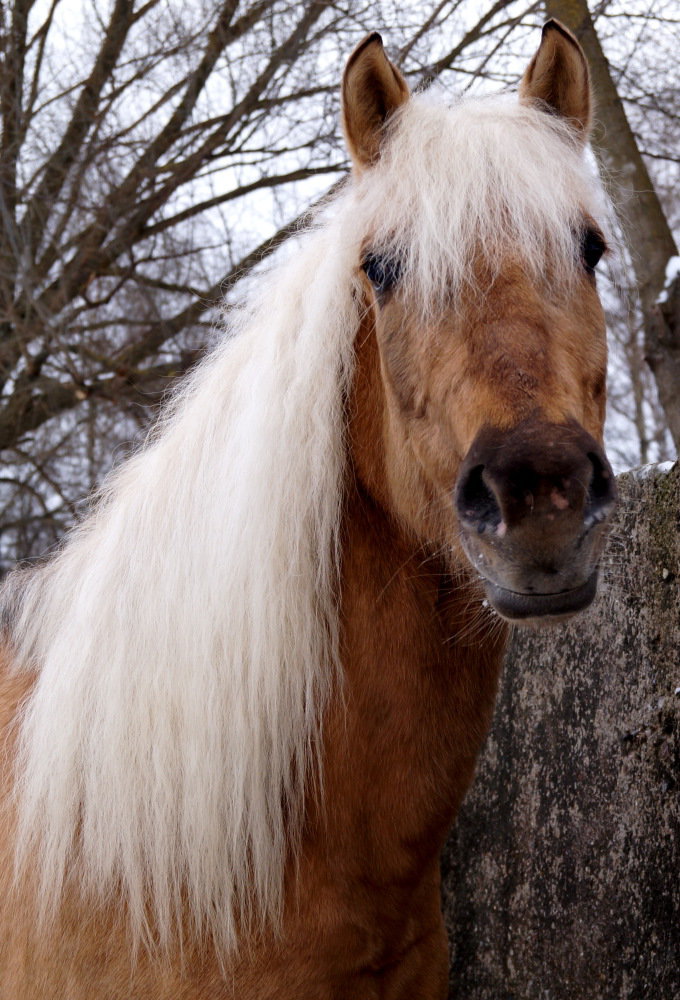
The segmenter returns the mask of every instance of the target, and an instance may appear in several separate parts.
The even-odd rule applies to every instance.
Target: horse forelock
[[[443,296],[449,301],[461,292],[484,294],[485,285],[512,255],[536,279],[549,273],[552,286],[567,285],[579,270],[578,235],[589,217],[609,233],[612,210],[597,176],[595,164],[567,122],[505,96],[466,100],[449,107],[427,91],[398,109],[387,133],[383,156],[375,168],[361,175],[358,194],[367,233],[366,248],[399,257],[403,297],[417,304],[426,317],[441,309]],[[470,262],[476,260],[485,266],[474,270]]]
[[[19,867],[38,852],[45,914],[55,913],[69,868],[75,862],[83,888],[104,899],[121,886],[135,935],[168,944],[187,900],[196,927],[209,929],[223,953],[233,948],[245,920],[275,920],[282,901],[284,863],[299,834],[305,789],[325,703],[338,676],[337,617],[339,526],[345,453],[343,408],[358,317],[357,270],[366,241],[403,255],[405,284],[425,310],[468,280],[470,252],[479,245],[493,262],[510,240],[522,248],[527,265],[541,271],[548,253],[571,266],[574,228],[584,210],[597,215],[590,174],[564,126],[533,109],[490,101],[468,102],[452,109],[419,97],[400,110],[381,162],[335,201],[328,220],[302,238],[289,260],[263,279],[254,302],[230,323],[233,329],[182,389],[152,442],[112,477],[91,514],[52,561],[7,589],[17,663],[37,671],[35,689],[23,712],[18,778],[20,798]]]

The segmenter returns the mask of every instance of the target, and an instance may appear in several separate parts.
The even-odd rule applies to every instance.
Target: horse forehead
[[[578,325],[597,307],[597,300],[591,303],[583,298],[573,299],[573,275],[560,275],[546,256],[543,273],[532,273],[532,267],[517,252],[509,255],[507,261],[490,261],[481,252],[474,260],[462,282],[455,282],[449,287],[446,271],[443,267],[440,276],[440,287],[432,297],[423,297],[417,286],[400,288],[391,303],[385,325],[392,330],[392,338],[409,329],[422,330],[424,340],[447,338],[454,329],[464,335],[479,337],[485,335],[491,339],[506,337],[514,331],[554,331],[558,333],[561,326]]]
[[[477,282],[430,309],[429,316],[409,301],[405,290],[395,295],[380,321],[384,356],[393,376],[411,387],[425,379],[435,393],[437,385],[447,397],[455,385],[484,383],[503,387],[504,392],[514,391],[530,398],[542,389],[549,391],[558,378],[574,387],[606,365],[606,334],[604,317],[596,295],[559,287],[559,281],[548,282],[540,276],[533,278],[515,260],[505,273],[501,269],[492,283]]]

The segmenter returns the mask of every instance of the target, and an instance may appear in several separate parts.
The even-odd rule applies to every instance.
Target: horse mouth
[[[500,616],[510,621],[518,622],[543,619],[548,620],[565,619],[586,608],[593,600],[596,594],[598,574],[595,569],[585,583],[575,588],[553,593],[540,593],[518,592],[506,589],[487,579],[484,582],[487,599]]]

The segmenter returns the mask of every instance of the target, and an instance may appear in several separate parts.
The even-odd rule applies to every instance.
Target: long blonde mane
[[[338,198],[328,214],[260,285],[258,293],[211,356],[188,381],[150,444],[112,477],[92,513],[49,564],[7,588],[17,663],[37,672],[37,683],[21,719],[19,867],[38,852],[45,914],[55,913],[66,880],[76,876],[83,890],[105,900],[122,887],[135,936],[168,943],[188,900],[195,925],[227,952],[249,919],[275,920],[281,908],[284,865],[299,840],[306,779],[318,757],[324,708],[338,678],[339,531],[345,463],[344,406],[359,315],[358,266],[367,243],[389,247],[404,258],[403,290],[427,308],[445,288],[450,296],[465,282],[471,254],[483,248],[490,261],[500,260],[509,245],[519,247],[526,266],[541,274],[548,259],[566,274],[575,264],[574,236],[585,210],[596,216],[601,208],[591,172],[567,127],[540,111],[500,99],[468,102],[452,108],[423,95],[400,110],[382,161]]]

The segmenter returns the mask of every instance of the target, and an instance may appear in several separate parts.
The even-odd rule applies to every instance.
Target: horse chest
[[[501,637],[467,646],[458,644],[455,633],[462,595],[449,594],[441,601],[441,579],[384,545],[375,523],[346,544],[342,645],[344,676],[342,697],[335,700],[324,725],[324,805],[317,809],[312,799],[303,855],[295,870],[285,925],[285,967],[297,969],[302,981],[321,970],[331,978],[311,996],[368,997],[441,996],[446,982],[447,950],[439,903],[439,855],[444,837],[472,776],[475,757],[490,717],[498,667]]]
[[[318,852],[332,855],[336,843],[338,857],[352,860],[354,881],[383,892],[399,886],[416,887],[437,860],[445,836],[472,776],[476,756],[490,720],[504,635],[502,629],[476,635],[474,643],[460,638],[460,622],[471,598],[467,590],[457,591],[441,570],[424,562],[422,553],[410,553],[383,536],[392,528],[381,521],[376,511],[362,503],[363,519],[352,516],[352,531],[345,547],[342,649],[344,672],[343,696],[335,700],[325,726],[326,752],[324,762],[325,809],[318,836]]]

